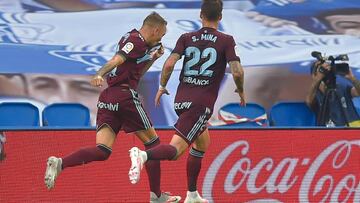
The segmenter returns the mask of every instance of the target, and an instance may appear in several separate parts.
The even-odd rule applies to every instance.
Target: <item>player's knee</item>
[[[156,136],[150,140],[149,141],[144,143],[145,149],[147,150],[155,147],[159,145],[160,144],[160,140],[158,136]]]
[[[169,160],[171,161],[175,161],[179,159],[180,155],[178,154],[177,154],[171,159]]]
[[[184,152],[186,150],[184,150],[180,148],[180,149],[176,147],[174,147],[176,151],[176,152],[172,159],[168,159],[171,161],[175,161],[179,159]]]
[[[110,156],[112,152],[112,149],[108,147],[107,146],[102,144],[98,144],[97,147],[103,152],[100,158],[100,160],[104,161],[108,159]]]
[[[203,158],[205,153],[206,152],[204,152],[193,147],[192,146],[189,152],[190,155],[198,158]]]

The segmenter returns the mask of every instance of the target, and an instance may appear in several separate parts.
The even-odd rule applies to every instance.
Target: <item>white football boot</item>
[[[184,202],[185,203],[209,203],[209,201],[205,199],[202,198],[197,191],[192,192],[188,191],[187,192],[187,196]]]
[[[56,178],[57,178],[61,171],[62,164],[62,160],[63,159],[52,156],[48,158],[46,171],[45,174],[45,184],[46,186],[49,190],[53,188],[54,187]]]
[[[152,192],[150,192],[150,203],[176,203],[180,202],[181,198],[180,196],[172,196],[170,193],[166,192],[162,192],[160,197],[156,197],[158,196],[154,193]]]
[[[132,184],[135,184],[139,182],[140,178],[140,174],[146,160],[144,160],[143,155],[142,157],[141,153],[146,154],[146,153],[142,151],[139,148],[135,147],[134,147],[129,150],[131,162],[131,166],[128,175],[129,175],[129,179]]]

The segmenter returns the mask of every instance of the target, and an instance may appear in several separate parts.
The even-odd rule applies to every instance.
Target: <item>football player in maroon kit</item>
[[[131,181],[138,181],[142,165],[147,163],[150,160],[175,160],[184,153],[184,152],[190,145],[191,147],[187,161],[187,171],[188,187],[187,196],[185,200],[186,203],[201,202],[209,202],[201,197],[197,191],[197,178],[200,171],[202,158],[210,143],[210,139],[208,130],[206,126],[208,120],[212,115],[214,104],[217,98],[221,82],[224,76],[227,62],[229,64],[240,99],[240,104],[245,106],[245,98],[243,86],[244,82],[244,73],[240,62],[240,58],[236,55],[235,48],[235,42],[232,36],[222,33],[217,30],[219,22],[222,17],[222,1],[216,0],[204,0],[202,4],[200,16],[202,20],[203,27],[198,31],[183,34],[178,40],[174,49],[169,57],[164,64],[161,76],[160,86],[155,99],[156,104],[159,105],[160,97],[164,94],[169,94],[166,88],[167,83],[173,70],[175,64],[183,55],[185,56],[180,76],[180,83],[177,89],[174,108],[179,117],[175,125],[175,133],[170,144],[162,144],[146,151],[142,151],[135,147],[130,150],[130,155],[132,163],[130,170],[129,175]]]
[[[104,90],[100,94],[97,106],[98,110],[97,115],[97,121],[96,146],[91,146],[83,148],[62,158],[52,156],[48,158],[45,176],[45,183],[48,189],[53,188],[56,180],[61,171],[69,167],[77,166],[94,161],[103,161],[108,159],[112,151],[112,146],[119,131],[122,129],[127,133],[133,132],[145,144],[145,149],[149,149],[157,146],[160,142],[150,120],[143,107],[136,90],[140,79],[153,63],[157,59],[165,52],[160,42],[166,31],[167,22],[157,13],[153,12],[144,19],[143,24],[140,30],[134,29],[123,36],[118,43],[118,51],[94,76],[91,81],[92,86],[101,87],[106,76],[108,87]],[[160,160],[146,162],[145,166],[149,176],[150,191],[150,202],[176,202],[180,201],[180,196],[172,196],[168,193],[161,193],[160,186]]]

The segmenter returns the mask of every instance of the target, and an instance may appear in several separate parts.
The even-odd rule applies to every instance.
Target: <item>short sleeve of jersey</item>
[[[180,55],[181,56],[183,55],[185,47],[185,35],[183,35],[185,34],[181,35],[179,39],[178,39],[175,47],[172,52],[172,53],[176,53]]]
[[[132,36],[129,36],[126,40],[125,36],[119,41],[118,45],[118,49],[117,54],[119,54],[123,56],[127,59],[129,58],[134,59],[141,57],[145,54],[146,48],[140,42],[141,39],[138,39]]]
[[[234,61],[240,61],[240,59],[236,52],[236,44],[233,37],[232,36],[228,38],[227,41],[225,49],[225,54],[226,60],[227,62]]]

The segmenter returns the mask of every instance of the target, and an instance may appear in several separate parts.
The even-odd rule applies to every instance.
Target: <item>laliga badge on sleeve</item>
[[[134,47],[133,43],[129,42],[127,42],[121,50],[125,52],[127,54],[128,54],[132,51]]]

